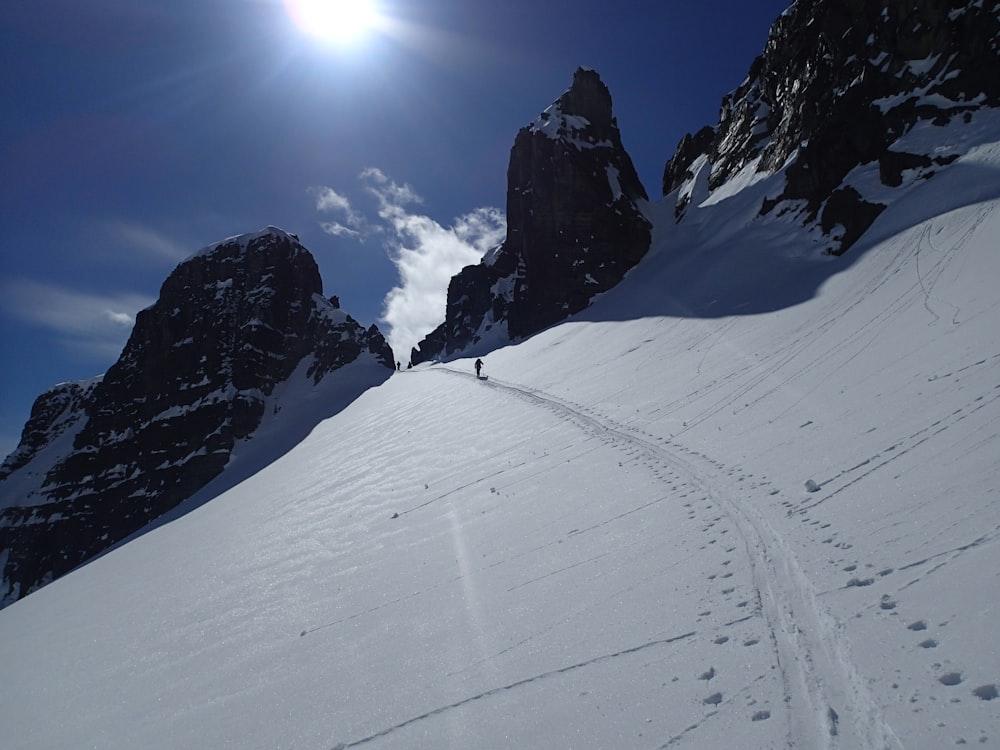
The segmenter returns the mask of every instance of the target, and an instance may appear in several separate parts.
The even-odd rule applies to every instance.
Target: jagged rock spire
[[[650,244],[650,225],[640,209],[648,197],[624,148],[613,112],[610,92],[595,70],[578,68],[570,88],[515,137],[508,169],[507,210],[507,238],[498,249],[488,254],[480,265],[467,267],[451,280],[444,322],[413,351],[413,363],[448,356],[478,344],[485,347],[531,335],[587,307],[594,295],[612,288],[646,253]]]

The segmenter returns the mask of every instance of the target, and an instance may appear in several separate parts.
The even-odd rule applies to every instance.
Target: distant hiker
[[[400,371],[401,367],[401,364],[398,360],[396,363],[396,371]]]
[[[482,360],[477,358],[475,362],[475,366],[476,374],[477,378],[480,377],[481,370],[483,366]]]

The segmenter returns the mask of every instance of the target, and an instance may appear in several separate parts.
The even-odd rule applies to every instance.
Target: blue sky
[[[177,263],[206,244],[272,224],[298,234],[319,263],[327,295],[338,294],[345,310],[367,325],[375,321],[397,346],[408,346],[453,265],[468,262],[503,235],[507,161],[515,133],[565,90],[579,64],[596,68],[610,89],[624,142],[651,197],[658,197],[662,169],[682,134],[716,122],[721,97],[740,83],[786,0],[738,0],[539,3],[534,0],[382,0],[376,25],[347,44],[317,39],[292,22],[284,0],[34,0],[30,3],[6,3],[0,22],[0,253],[0,341],[6,356],[0,380],[0,454],[13,450],[34,398],[54,383],[102,374],[119,355],[137,311],[155,300],[160,285]]]

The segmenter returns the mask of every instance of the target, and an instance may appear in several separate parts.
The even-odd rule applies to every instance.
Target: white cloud
[[[334,221],[335,222],[321,222],[320,225],[322,230],[326,233],[334,236],[358,238],[361,238],[361,232]]]
[[[107,228],[116,243],[142,255],[160,259],[164,259],[177,263],[185,259],[191,254],[189,249],[155,229],[138,223],[119,221],[112,221],[107,224]]]
[[[350,237],[363,240],[366,223],[364,217],[353,208],[349,199],[328,186],[319,186],[308,189],[315,199],[316,210],[322,213],[334,212],[339,214],[343,217],[345,224],[338,221],[321,222],[322,231],[335,236]]]
[[[117,357],[131,332],[137,312],[153,303],[155,299],[136,294],[122,293],[107,295],[89,294],[54,285],[28,280],[8,280],[2,283],[0,304],[8,314],[61,335],[60,340],[63,345],[92,358],[104,360]]]
[[[411,203],[423,203],[422,198],[407,184],[398,184],[391,180],[379,168],[369,167],[362,171],[359,178],[366,183],[368,192],[378,198],[380,205],[380,211],[385,210],[394,212],[404,206]]]
[[[351,213],[350,203],[347,197],[341,195],[331,188],[324,186],[311,189],[316,199],[316,209],[320,211],[339,210]]]
[[[421,196],[408,184],[395,182],[378,168],[369,167],[359,175],[363,191],[376,200],[377,220],[368,218],[359,212],[348,197],[329,187],[315,187],[309,191],[315,198],[317,212],[336,212],[344,220],[320,222],[320,226],[328,234],[362,240],[376,233],[383,233],[388,254],[398,269],[400,284],[388,292],[384,300],[384,312],[380,322],[388,324],[387,339],[400,360],[405,362],[414,346],[444,320],[448,283],[464,266],[476,264],[486,252],[502,242],[506,234],[506,216],[499,208],[478,208],[455,219],[451,226],[444,226],[428,216],[413,211],[412,207],[423,203]]]
[[[135,320],[134,316],[124,312],[116,311],[107,308],[103,313],[106,319],[115,325],[126,327],[130,329],[134,326]]]
[[[422,202],[420,197],[409,185],[396,183],[373,167],[362,173],[361,178],[367,182],[367,190],[378,199],[380,218],[389,224],[392,231],[388,244],[390,255],[399,272],[400,285],[393,288],[385,298],[383,320],[390,328],[386,337],[400,360],[408,358],[411,349],[428,333],[443,322],[449,281],[465,266],[476,264],[488,250],[503,241],[506,233],[506,220],[502,210],[495,208],[479,208],[457,218],[451,227],[445,227],[426,215],[412,213],[406,208],[409,204]]]

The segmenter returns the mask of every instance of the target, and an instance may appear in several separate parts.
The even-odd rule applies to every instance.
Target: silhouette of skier
[[[483,366],[482,360],[477,358],[475,365],[476,374],[477,378],[481,378],[481,370]]]

